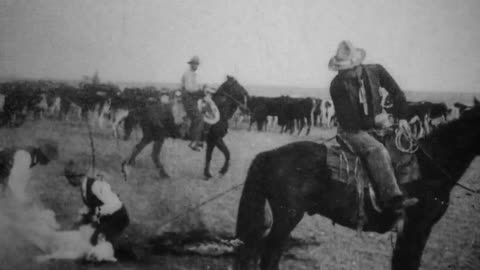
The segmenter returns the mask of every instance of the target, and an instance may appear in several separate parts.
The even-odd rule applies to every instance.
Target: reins
[[[431,162],[449,181],[455,181],[453,177],[443,168],[436,162],[435,162],[433,158],[424,148],[420,146],[419,148],[422,152]],[[460,182],[455,182],[455,185],[460,187],[470,192],[475,193],[480,193],[480,188],[479,190],[475,190],[464,185],[459,183]]]
[[[426,148],[419,146],[418,139],[404,131],[403,129],[396,129],[395,134],[395,144],[398,150],[402,152],[407,153],[413,154],[420,149],[421,151],[431,162],[449,181],[454,181],[453,177],[442,167],[441,167],[425,149]],[[480,188],[479,190],[475,190],[459,183],[456,180],[454,184],[470,192],[475,193],[480,193]],[[402,141],[406,141],[407,146],[402,146]]]

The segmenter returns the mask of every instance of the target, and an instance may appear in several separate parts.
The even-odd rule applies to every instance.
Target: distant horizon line
[[[248,83],[243,84],[249,87],[259,88],[257,87],[266,88],[292,88],[309,90],[316,89],[324,91],[328,91],[328,87],[321,87],[309,85],[280,85],[276,84]],[[76,79],[43,77],[44,78],[36,77],[7,76],[0,76],[0,82],[15,80],[38,81],[44,80],[51,81],[80,82],[83,79]],[[99,80],[103,83],[124,84],[140,84],[144,86],[155,85],[176,85],[181,84],[178,82],[172,82],[152,81],[144,80],[146,81],[133,80],[129,81],[117,80]],[[435,93],[457,93],[476,94],[480,94],[472,90],[451,91],[443,89],[438,90],[434,90],[422,88],[415,89],[402,89],[403,91],[412,92]],[[212,85],[217,86],[222,83],[205,83],[208,85]]]

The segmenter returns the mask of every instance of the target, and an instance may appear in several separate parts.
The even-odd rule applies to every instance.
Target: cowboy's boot
[[[398,212],[404,210],[417,204],[418,203],[418,199],[413,197],[412,198],[408,198],[404,196],[397,196],[392,199],[392,209],[394,212]]]
[[[395,196],[392,200],[391,208],[396,217],[396,219],[393,224],[393,228],[392,229],[397,232],[398,235],[402,235],[404,226],[406,219],[406,209],[415,205],[419,202],[417,198],[407,198],[403,196]]]

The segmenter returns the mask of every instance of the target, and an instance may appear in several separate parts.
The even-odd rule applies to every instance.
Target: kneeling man
[[[117,194],[112,191],[110,186],[104,179],[103,175],[97,173],[94,177],[86,176],[79,177],[79,175],[72,174],[72,170],[66,169],[65,175],[72,186],[80,186],[82,199],[84,203],[84,207],[80,209],[80,225],[89,224],[93,226],[95,230],[90,240],[93,246],[98,243],[99,235],[102,234],[108,242],[115,246],[115,242],[130,222],[126,208],[120,200]],[[73,166],[73,162],[69,164]]]

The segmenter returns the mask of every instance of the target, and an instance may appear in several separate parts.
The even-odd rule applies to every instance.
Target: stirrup
[[[200,149],[198,145],[194,145],[194,143],[192,142],[187,146],[189,146],[191,150],[199,152],[201,151],[201,147]]]

